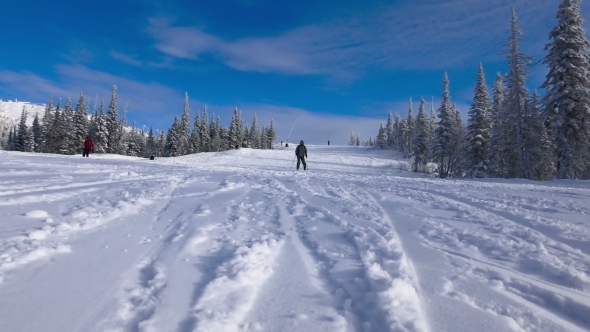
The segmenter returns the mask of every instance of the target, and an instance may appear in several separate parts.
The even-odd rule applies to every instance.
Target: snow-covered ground
[[[590,182],[579,181],[471,180],[438,179],[405,172],[403,162],[392,159],[391,152],[370,150],[361,147],[309,146],[309,171],[294,171],[292,149],[267,151],[244,149],[152,161],[113,155],[65,156],[0,151],[0,331],[450,331],[590,331]]]
[[[7,101],[0,99],[0,116],[5,118],[12,119],[19,121],[21,117],[23,109],[25,109],[27,113],[27,124],[31,125],[34,119],[35,115],[38,114],[40,119],[42,119],[44,114],[45,105],[33,104],[34,103],[14,101],[9,100]]]

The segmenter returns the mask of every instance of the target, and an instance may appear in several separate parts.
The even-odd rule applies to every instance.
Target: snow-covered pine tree
[[[429,161],[434,162],[435,162],[435,157],[433,152],[436,141],[436,132],[438,127],[436,115],[434,107],[434,102],[433,97],[431,103],[431,108],[429,120],[429,135],[430,139],[428,143],[429,149]]]
[[[45,109],[43,120],[42,133],[41,152],[48,153],[54,152],[53,151],[51,139],[52,137],[54,118],[55,114],[54,116],[53,102],[51,97],[50,97],[46,106]]]
[[[254,115],[251,127],[250,134],[250,139],[252,143],[252,148],[257,149],[261,148],[260,147],[260,130],[257,118],[257,114],[255,112]]]
[[[71,155],[76,153],[73,140],[74,140],[73,124],[74,110],[72,104],[71,99],[68,97],[61,115],[60,127],[59,132],[62,136],[62,140],[59,146],[59,150],[61,154],[69,154]]]
[[[389,111],[388,116],[388,117],[385,128],[386,132],[387,140],[387,146],[391,148],[394,144],[394,121],[393,116],[391,111]]]
[[[550,43],[544,48],[549,51],[543,62],[550,68],[542,87],[547,90],[543,100],[547,120],[550,124],[551,134],[556,142],[557,154],[557,164],[556,177],[562,179],[575,179],[586,178],[590,176],[590,45],[585,35],[584,24],[580,9],[580,0],[562,0],[557,13],[558,23],[549,34]]]
[[[427,165],[429,158],[430,150],[429,146],[431,138],[430,137],[430,127],[429,118],[426,113],[425,109],[426,101],[422,98],[420,103],[418,115],[416,121],[415,135],[412,144],[411,157],[414,158],[413,167],[414,172],[427,172]]]
[[[207,152],[211,151],[210,142],[209,119],[208,120],[207,106],[205,106],[202,114],[200,130],[201,130],[200,135],[200,151],[203,152]]]
[[[73,118],[73,131],[72,136],[73,136],[71,149],[76,153],[81,153],[83,149],[83,143],[86,137],[89,133],[88,106],[86,105],[84,96],[81,92],[79,98]]]
[[[438,110],[438,115],[439,121],[436,133],[436,139],[433,153],[435,154],[437,162],[439,163],[439,177],[444,178],[449,177],[451,169],[454,145],[452,133],[454,119],[453,118],[453,106],[451,102],[449,87],[449,81],[447,73],[445,73],[443,83],[443,91],[441,104]]]
[[[215,117],[215,114],[212,114],[211,121],[209,126],[210,130],[210,146],[211,150],[209,151],[221,151],[222,144],[221,139],[221,122],[220,117]],[[216,119],[215,121],[213,120]]]
[[[164,155],[165,139],[166,141],[165,135],[163,130],[159,130],[158,136],[156,142],[156,148],[157,152],[156,152],[158,157],[159,157]]]
[[[27,119],[27,116],[26,107],[23,107],[21,114],[20,122],[19,123],[16,136],[16,140],[14,142],[14,151],[18,151],[22,152],[26,151],[26,138],[28,130],[28,127],[26,123]]]
[[[273,119],[271,119],[270,125],[267,132],[268,139],[269,149],[273,149],[273,148],[274,140],[275,142],[277,136],[276,127]]]
[[[451,162],[449,170],[449,174],[454,177],[464,177],[464,172],[461,162],[463,158],[462,155],[462,150],[464,152],[466,131],[466,127],[463,121],[459,110],[455,104],[453,104],[452,113],[453,124],[452,125],[452,140],[453,144]]]
[[[89,128],[89,135],[94,141],[97,129],[98,123],[98,108],[97,110],[98,94],[95,99],[93,107],[90,115]]]
[[[156,140],[154,136],[153,128],[151,125],[146,140],[146,146],[144,151],[144,157],[146,157],[155,156],[157,151],[156,146]]]
[[[360,146],[361,145],[359,133],[358,135],[357,133],[356,138],[356,146]]]
[[[508,158],[508,145],[509,147],[508,136],[506,134],[509,130],[507,111],[505,105],[505,99],[506,89],[504,83],[504,77],[498,73],[493,87],[493,99],[490,116],[491,122],[491,127],[490,138],[488,146],[488,176],[504,178],[508,177],[508,169],[509,163]]]
[[[350,146],[354,146],[356,141],[355,140],[355,135],[353,130],[351,133],[351,134],[348,144]]]
[[[491,124],[489,115],[491,104],[486,85],[484,72],[482,64],[480,64],[478,74],[473,100],[468,115],[469,116],[466,136],[465,148],[463,152],[463,167],[467,177],[484,178],[488,172],[488,144],[490,137]]]
[[[412,142],[415,135],[415,119],[413,109],[412,99],[410,98],[409,102],[409,106],[408,113],[402,124],[403,132],[403,151],[407,158],[410,156],[412,148]]]
[[[14,135],[14,130],[11,126],[8,136],[8,139],[6,145],[4,146],[4,150],[7,151],[14,151],[15,142]]]
[[[508,166],[513,170],[510,172],[520,178],[525,178],[530,172],[530,166],[526,160],[526,144],[524,136],[525,131],[527,130],[524,117],[528,96],[528,90],[526,86],[525,76],[529,73],[526,67],[531,61],[531,57],[523,54],[520,48],[521,36],[522,32],[518,29],[518,21],[514,7],[512,8],[511,33],[506,49],[507,58],[510,69],[506,77],[507,84],[506,97],[506,105],[508,117],[508,123],[511,127],[508,133],[511,145],[507,148],[509,149],[510,160],[517,161]]]
[[[196,113],[193,125],[193,129],[190,138],[189,145],[190,149],[190,153],[196,153],[200,152],[200,146],[201,148],[200,141],[201,126],[202,124],[200,118],[199,110],[196,110]]]
[[[166,137],[166,144],[164,149],[164,153],[166,156],[175,157],[180,155],[180,135],[181,127],[180,120],[175,116],[173,124],[170,128]]]
[[[239,133],[240,129],[239,116],[237,106],[234,110],[231,121],[229,129],[229,143],[232,149],[237,146],[239,146]]]
[[[387,136],[386,131],[383,125],[383,123],[380,123],[380,127],[376,138],[376,145],[381,149],[385,149],[387,145]]]
[[[61,99],[58,99],[53,117],[53,122],[50,127],[49,136],[48,153],[60,153],[59,148],[63,139],[60,132],[62,118]]]
[[[268,130],[266,126],[264,126],[261,128],[261,132],[260,145],[261,145],[260,149],[268,149],[268,141],[267,130]]]
[[[33,134],[34,143],[34,147],[33,151],[38,152],[40,152],[41,144],[42,143],[43,129],[41,124],[39,118],[38,114],[35,114],[35,117],[33,121],[31,129]]]
[[[180,128],[181,126],[180,135],[180,151],[181,155],[186,155],[191,153],[192,148],[189,143],[190,139],[190,119],[189,98],[188,93],[185,93],[185,99],[183,109],[183,115],[182,113]]]
[[[400,117],[396,112],[394,123],[393,139],[394,145],[394,149],[401,152],[403,149],[403,135],[404,131],[403,126],[403,121]]]
[[[536,89],[533,94],[533,98],[529,102],[527,109],[527,140],[528,144],[527,151],[530,159],[531,169],[531,178],[535,180],[548,180],[552,179],[555,172],[555,165],[553,156],[554,146],[552,141],[549,136],[546,128],[544,124],[544,119],[540,111],[540,97]]]
[[[27,128],[24,139],[24,152],[33,152],[34,150],[35,143],[34,142],[34,135],[32,131],[32,128]]]
[[[117,93],[117,87],[113,84],[111,95],[111,99],[106,115],[106,125],[107,129],[106,133],[107,137],[106,153],[118,153],[118,150],[120,141],[120,131],[118,119],[117,98],[116,91]]]
[[[118,145],[116,149],[116,154],[126,155],[128,140],[130,136],[130,132],[128,129],[128,125],[126,117],[129,103],[127,102],[124,108],[119,121],[118,128],[117,137]]]
[[[108,146],[108,127],[107,116],[104,111],[104,99],[101,100],[100,109],[97,117],[96,124],[96,130],[93,138],[94,148],[96,153],[106,153]]]

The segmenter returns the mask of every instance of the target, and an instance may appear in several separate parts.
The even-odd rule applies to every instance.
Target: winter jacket
[[[91,139],[86,139],[84,142],[84,148],[89,150],[93,150],[94,148],[93,143]]]
[[[298,145],[295,151],[296,156],[300,157],[304,157],[304,155],[307,159],[307,150],[305,146],[306,145],[301,144],[299,145]]]

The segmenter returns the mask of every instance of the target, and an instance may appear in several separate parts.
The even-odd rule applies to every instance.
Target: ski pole
[[[296,158],[295,156],[293,160],[290,168],[292,168],[295,160]]]

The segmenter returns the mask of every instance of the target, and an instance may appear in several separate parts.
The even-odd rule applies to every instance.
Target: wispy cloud
[[[142,66],[142,62],[141,62],[126,54],[124,54],[113,50],[109,53],[112,58],[123,62],[134,66]]]
[[[539,36],[545,41],[548,30],[545,22],[551,21],[557,8],[558,0],[543,1],[511,0],[483,1],[479,0],[452,0],[444,2],[434,1],[381,7],[377,10],[320,24],[304,26],[274,37],[245,37],[227,41],[198,27],[174,26],[166,19],[151,19],[149,30],[156,42],[155,47],[164,54],[177,58],[198,60],[200,56],[207,54],[215,56],[228,66],[235,69],[245,71],[274,72],[289,74],[309,74],[333,76],[343,78],[353,78],[368,70],[398,69],[411,70],[437,70],[459,68],[467,64],[472,65],[482,61],[499,61],[499,47],[505,43],[512,4],[517,7],[523,26],[530,34],[531,44],[540,45]],[[543,28],[543,33],[539,35],[538,28]]]
[[[65,98],[70,97],[75,99],[81,91],[93,102],[97,94],[108,103],[112,85],[116,85],[118,89],[119,106],[121,110],[128,101],[130,117],[143,121],[149,122],[155,120],[168,122],[170,118],[171,104],[178,103],[180,110],[183,98],[182,93],[155,82],[139,82],[129,78],[117,76],[106,72],[99,71],[80,65],[66,65],[62,64],[55,66],[55,80],[50,80],[28,72],[0,71],[0,83],[3,89],[19,99],[35,102],[45,102],[50,96],[54,98]]]

